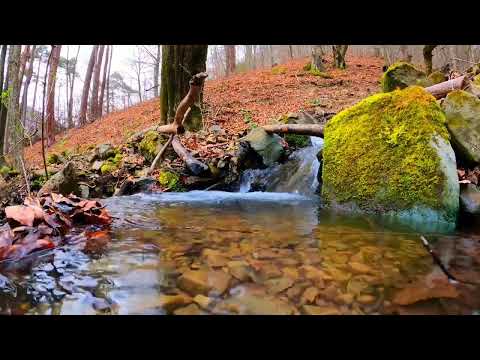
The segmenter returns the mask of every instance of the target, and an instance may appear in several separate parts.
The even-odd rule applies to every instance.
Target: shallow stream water
[[[238,193],[194,191],[187,193],[140,194],[126,197],[115,197],[105,201],[110,212],[116,218],[110,233],[101,234],[93,245],[68,245],[14,265],[3,264],[0,271],[3,288],[0,293],[0,313],[7,314],[408,314],[471,314],[480,308],[478,286],[449,283],[420,242],[420,232],[430,240],[451,272],[460,278],[480,282],[480,259],[478,230],[470,229],[448,233],[428,225],[429,231],[400,224],[388,223],[374,217],[340,215],[322,209],[319,198],[286,193]]]

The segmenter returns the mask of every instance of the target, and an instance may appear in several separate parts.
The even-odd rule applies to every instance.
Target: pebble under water
[[[193,191],[186,193],[141,194],[108,199],[104,202],[115,220],[110,232],[99,235],[96,244],[72,244],[11,264],[0,264],[0,314],[9,314],[320,314],[473,314],[480,308],[479,286],[449,283],[419,240],[419,229],[400,224],[386,223],[375,217],[339,215],[322,209],[318,198],[286,193],[238,193]],[[429,233],[421,232],[430,240],[451,272],[459,278],[480,283],[480,256],[478,231],[447,233],[430,228]]]

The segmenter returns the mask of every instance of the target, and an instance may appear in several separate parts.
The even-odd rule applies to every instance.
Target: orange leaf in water
[[[28,226],[32,227],[35,219],[35,210],[31,207],[20,205],[15,206],[10,206],[5,208],[6,217],[16,221],[22,225]]]
[[[457,298],[459,294],[456,288],[445,279],[438,279],[431,281],[420,281],[410,285],[397,292],[393,297],[392,302],[397,305],[409,305],[424,300],[436,298]]]

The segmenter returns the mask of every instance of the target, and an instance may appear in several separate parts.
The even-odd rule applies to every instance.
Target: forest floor
[[[277,66],[275,70],[269,69],[254,70],[219,79],[209,80],[205,83],[204,98],[205,107],[204,128],[208,130],[212,125],[220,125],[229,136],[237,136],[249,128],[253,123],[263,125],[284,114],[315,108],[319,108],[327,112],[337,112],[378,91],[383,62],[381,58],[347,56],[347,69],[343,70],[333,68],[329,58],[325,71],[329,78],[315,76],[303,70],[303,66],[308,62],[307,58],[293,60]],[[50,153],[60,153],[66,150],[80,152],[93,145],[109,143],[115,146],[122,144],[133,134],[158,123],[160,117],[159,98],[154,98],[126,109],[113,112],[90,124],[57,135],[55,144],[46,151]],[[41,145],[39,141],[26,149],[25,154],[27,162],[33,166],[39,166],[41,162]],[[203,152],[206,142],[192,140],[191,136],[185,145],[191,150]]]

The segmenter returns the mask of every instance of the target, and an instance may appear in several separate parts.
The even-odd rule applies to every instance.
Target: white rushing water
[[[319,185],[317,175],[319,170],[320,164],[317,158],[317,154],[323,146],[323,139],[318,137],[310,137],[312,145],[308,147],[298,150],[291,155],[287,162],[283,164],[277,164],[265,169],[250,169],[245,171],[242,175],[240,183],[240,192],[245,193],[255,191],[275,192],[301,194],[308,196],[314,195]]]

